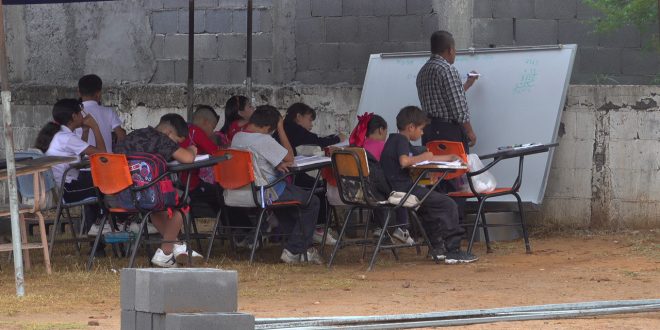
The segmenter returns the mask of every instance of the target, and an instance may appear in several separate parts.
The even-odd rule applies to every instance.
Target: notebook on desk
[[[295,167],[299,167],[320,163],[326,163],[331,162],[331,161],[330,157],[322,156],[295,156],[294,161],[294,165]]]
[[[458,161],[449,162],[441,161],[430,161],[426,160],[428,161],[424,161],[414,164],[413,167],[415,167],[427,165],[437,165],[452,168],[464,168],[465,166],[460,160]]]

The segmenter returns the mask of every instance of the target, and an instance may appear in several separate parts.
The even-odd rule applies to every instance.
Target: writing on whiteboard
[[[537,67],[540,62],[536,59],[529,58],[524,61],[525,65],[523,71],[520,81],[515,85],[514,90],[514,94],[522,94],[531,91],[535,84],[538,75],[537,71]]]

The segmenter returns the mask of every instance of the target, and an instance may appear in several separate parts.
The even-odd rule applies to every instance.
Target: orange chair
[[[513,195],[517,200],[518,210],[520,217],[520,223],[513,226],[520,226],[522,229],[527,254],[532,252],[529,242],[528,233],[524,221],[523,207],[521,198],[518,193],[522,180],[523,159],[522,155],[519,160],[518,176],[511,187],[502,187],[486,193],[479,193],[474,189],[471,178],[485,172],[502,160],[501,158],[497,158],[480,170],[475,172],[459,171],[455,173],[447,175],[447,179],[457,178],[461,175],[466,174],[468,183],[471,191],[467,192],[449,192],[448,196],[456,198],[476,198],[478,206],[467,252],[471,253],[476,235],[477,228],[482,227],[487,248],[487,253],[493,252],[490,245],[488,229],[489,225],[487,224],[484,207],[487,199],[507,195]],[[436,155],[442,155],[455,154],[461,157],[467,163],[467,155],[461,142],[437,140],[439,141],[431,141],[426,144],[427,149]],[[499,226],[511,226],[513,225],[497,225]],[[491,225],[491,227],[495,227],[496,225]]]
[[[230,226],[227,221],[223,226],[227,232],[221,234],[221,236],[230,238],[231,245],[233,242],[233,235],[231,231],[235,229],[249,229],[254,230],[255,234],[253,239],[250,257],[250,264],[253,262],[256,251],[259,245],[257,244],[265,218],[266,212],[274,209],[288,207],[298,207],[303,204],[298,201],[275,201],[269,204],[267,203],[262,204],[258,197],[259,192],[263,189],[268,189],[273,187],[278,183],[284,180],[289,175],[281,177],[275,181],[264,186],[257,186],[254,170],[252,155],[249,151],[233,149],[222,149],[215,152],[213,156],[229,154],[231,158],[225,161],[218,163],[214,166],[214,173],[216,182],[225,190],[239,189],[249,186],[254,204],[259,211],[259,215],[255,226],[246,227]],[[207,261],[210,255],[214,239],[220,230],[222,209],[217,216],[210,239],[206,255]],[[232,205],[226,204],[227,206],[246,207],[244,206]]]

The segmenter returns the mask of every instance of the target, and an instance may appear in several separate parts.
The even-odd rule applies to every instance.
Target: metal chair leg
[[[347,213],[347,214],[338,237],[334,248],[329,261],[328,262],[328,268],[331,268],[332,264],[344,237],[347,226],[350,220],[352,214],[356,207],[351,207]]]
[[[380,251],[380,249],[383,239],[388,227],[392,212],[392,209],[388,209],[386,217],[383,226],[383,230],[382,230],[380,235],[375,249],[372,256],[368,269],[368,272],[372,270],[376,260],[377,256]]]
[[[369,216],[367,217],[367,221],[365,222],[364,237],[364,243],[362,246],[362,255],[361,260],[365,260],[366,256],[366,243],[368,239],[370,222],[374,212],[370,212]],[[360,213],[359,222],[362,223],[363,219],[362,214],[364,211],[364,209],[359,209],[359,215]],[[370,211],[372,210],[367,210]]]
[[[215,238],[218,233],[218,229],[220,220],[222,215],[222,210],[221,210],[217,213],[213,227],[213,229],[209,238],[209,240],[206,254],[205,258],[205,262],[208,262],[211,252],[212,248]]]
[[[324,226],[324,233],[322,239],[320,248],[319,248],[321,256],[324,257],[325,245],[327,238],[329,234],[330,223],[331,221],[332,213],[331,209],[332,207],[324,197],[324,201],[326,206],[326,222]]]
[[[195,218],[189,215],[192,226],[193,233],[198,247],[199,252],[200,251],[202,251],[201,238],[200,240],[199,233],[197,227]]]
[[[475,219],[471,237],[468,246],[467,253],[471,253],[474,242],[476,237],[476,233],[479,227],[479,225],[481,221],[481,215],[483,211],[484,203],[485,205],[484,200],[480,199],[478,200],[479,204]]]
[[[95,254],[102,236],[102,230],[100,230],[95,239],[92,248],[88,257],[88,261],[86,267],[87,271],[90,271],[93,264],[95,258]],[[101,218],[100,228],[103,228],[107,220],[107,215],[106,215]]]
[[[433,246],[428,236],[428,235],[423,227],[423,225],[416,212],[412,211],[408,213],[414,218],[414,221],[419,231],[422,236],[425,243],[428,246],[429,252],[433,249]],[[436,262],[436,264],[440,263],[440,260],[436,258],[437,256],[433,254],[431,254],[432,259]]]
[[[528,233],[524,220],[524,212],[521,197],[516,193],[514,193],[515,198],[516,197],[518,205],[521,224],[527,255],[532,253],[531,248],[529,241]]]
[[[52,259],[52,256],[55,239],[56,234],[56,230],[59,225],[61,218],[62,214],[62,210],[60,206],[58,204],[58,208],[56,212],[57,215],[55,221],[51,227],[50,226],[49,254],[49,259]]]
[[[193,226],[192,224],[193,220],[189,212],[183,212],[182,210],[178,210],[181,214],[183,218],[184,224],[184,238],[187,250],[188,256],[188,267],[192,267],[192,263],[193,257],[191,243],[191,230]],[[199,245],[201,249],[201,244],[198,239]]]
[[[483,230],[487,253],[492,253],[492,249],[490,243],[489,233],[485,210],[482,209],[481,218],[482,228]]]
[[[151,213],[147,213],[141,220],[138,232],[135,241],[131,250],[131,254],[127,268],[133,268],[135,257],[144,233],[145,233],[147,222]]]
[[[257,247],[258,247],[257,242],[259,241],[259,237],[261,233],[261,227],[265,216],[266,210],[264,209],[260,212],[259,216],[255,230],[255,235],[253,241],[253,245],[251,251],[249,263],[249,265],[252,265],[256,251]]]

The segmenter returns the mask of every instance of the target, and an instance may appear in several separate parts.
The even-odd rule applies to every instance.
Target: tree
[[[601,12],[605,16],[594,20],[595,27],[597,32],[609,32],[630,24],[634,25],[641,31],[645,31],[654,30],[654,45],[656,49],[660,51],[660,0],[585,0],[585,2]]]

